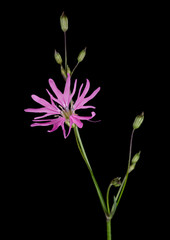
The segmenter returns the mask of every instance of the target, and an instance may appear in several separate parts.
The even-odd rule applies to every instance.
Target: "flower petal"
[[[51,88],[57,97],[58,99],[62,100],[63,99],[63,95],[59,89],[57,87],[53,79],[50,78],[49,80],[49,84]]]
[[[44,122],[38,123],[40,122],[36,122],[32,124],[31,123],[31,127],[40,126],[48,126],[54,124],[50,121],[46,122]]]
[[[85,106],[81,106],[81,109],[86,109],[91,108],[96,109],[96,107],[95,106],[87,105]]]
[[[83,126],[83,124],[78,118],[74,117],[77,115],[72,115],[71,117],[70,115],[70,120],[80,128],[84,127]]]
[[[82,93],[80,97],[84,98],[88,91],[89,91],[90,86],[90,82],[87,78],[86,81],[86,85],[83,92]]]
[[[84,84],[82,83],[79,89],[77,100],[80,96],[81,92],[81,91]]]
[[[92,115],[90,116],[82,116],[76,115],[74,114],[70,116],[70,120],[80,128],[84,127],[83,126],[83,123],[79,120],[89,120],[93,118],[96,114],[95,112],[91,112]]]
[[[53,106],[48,102],[42,98],[39,97],[35,95],[33,95],[31,96],[34,101],[42,105],[43,106],[51,109],[52,108],[53,110]]]
[[[74,83],[74,86],[72,94],[70,95],[69,102],[69,104],[72,99],[75,93],[77,84],[77,78]]]
[[[65,129],[63,128],[64,126],[65,118],[61,117],[57,117],[59,118],[51,119],[43,119],[39,120],[35,119],[33,120],[34,122],[31,126],[31,127],[40,126],[48,126],[53,125],[52,129],[50,130],[47,131],[49,132],[53,132],[58,129],[59,126],[61,126],[63,130],[63,131],[64,138],[66,138]]]
[[[52,104],[51,104],[42,98],[39,97],[35,95],[30,96],[32,97],[32,99],[43,106],[45,107],[41,109],[44,109],[39,111],[41,112],[42,111],[43,111],[47,113],[55,114],[59,114],[60,112],[60,111],[54,103]],[[37,111],[33,111],[33,110],[32,108],[32,112],[35,112]],[[29,110],[31,111],[30,108]]]
[[[90,96],[86,98],[82,101],[83,105],[87,102],[94,98],[100,90],[102,88],[98,87]]]
[[[55,105],[53,101],[57,102],[59,104],[62,106],[64,105],[63,102],[63,100],[58,99],[54,97],[53,96],[48,90],[47,88],[46,90],[50,97],[51,101],[52,102],[53,102],[52,105],[54,106]],[[57,109],[57,106],[56,107]],[[60,111],[60,110],[59,109],[59,111]]]
[[[79,104],[84,98],[88,91],[90,87],[90,83],[88,79],[86,79],[86,85],[81,95],[81,89],[82,91],[83,84],[81,84],[78,95],[77,99],[74,105],[75,109],[78,109],[76,108]]]
[[[52,115],[56,115],[60,114],[60,111],[54,110],[56,111],[48,109],[44,107],[45,108],[32,108],[24,109],[25,112],[40,113],[45,113],[49,115],[49,116]]]
[[[41,116],[35,117],[34,120],[39,119],[45,118],[49,116],[53,115],[55,114],[51,114],[47,113],[48,114],[45,114]]]
[[[29,112],[38,113],[43,113],[47,112],[47,109],[45,108],[27,108],[29,109],[24,109],[25,112]]]
[[[63,132],[64,137],[66,140],[66,133],[64,123],[61,125]]]
[[[70,74],[68,72],[68,77],[67,77],[64,91],[64,100],[65,106],[63,107],[68,107],[69,105],[70,91],[70,86],[71,82],[70,78]]]
[[[96,114],[95,112],[91,112],[91,116],[84,116],[74,115],[74,118],[81,120],[89,120],[93,118]]]
[[[89,101],[96,96],[96,94],[100,91],[100,87],[98,87],[89,97],[85,98],[83,98],[80,96],[81,97],[77,99],[74,105],[74,110],[83,108],[84,107],[84,103],[85,104]]]
[[[55,122],[53,122],[53,127],[50,131],[49,129],[48,132],[53,132],[58,129],[59,126],[63,126],[61,125],[64,124],[65,119],[62,117],[58,117],[60,118],[55,119]]]
[[[71,131],[72,126],[74,122],[73,121],[70,117],[70,124],[68,132],[66,136],[64,137],[67,138],[68,137]]]

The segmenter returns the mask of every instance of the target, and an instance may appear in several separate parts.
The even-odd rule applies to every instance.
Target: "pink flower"
[[[91,112],[91,116],[80,116],[75,113],[75,110],[92,108],[95,109],[95,107],[90,105],[85,105],[88,101],[95,97],[100,90],[99,86],[90,96],[86,97],[90,87],[90,83],[88,79],[86,81],[86,86],[82,92],[83,84],[81,84],[78,94],[77,100],[73,103],[72,99],[76,91],[77,81],[75,79],[74,88],[71,94],[70,87],[71,83],[70,74],[68,75],[65,86],[64,93],[61,92],[57,87],[55,83],[52,79],[49,79],[49,84],[55,95],[55,97],[47,90],[50,97],[51,103],[48,102],[42,98],[35,95],[31,96],[34,101],[42,105],[42,108],[31,108],[25,109],[25,112],[44,113],[44,115],[34,118],[34,123],[30,127],[41,126],[48,126],[53,125],[52,129],[47,132],[52,132],[58,129],[59,126],[61,126],[63,131],[64,138],[67,138],[70,133],[73,124],[77,125],[77,127],[82,128],[83,124],[81,120],[90,120],[96,115],[94,111]],[[67,135],[65,128],[65,122],[69,127]],[[50,116],[54,117],[50,119],[46,119]]]

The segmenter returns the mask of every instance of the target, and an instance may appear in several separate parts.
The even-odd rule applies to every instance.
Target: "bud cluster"
[[[111,183],[113,186],[118,187],[121,185],[121,180],[120,179],[122,178],[119,177],[117,177],[113,179]]]
[[[64,68],[62,64],[63,62],[62,58],[60,54],[60,53],[55,50],[54,55],[55,61],[56,59],[57,64],[61,65],[60,66],[61,73],[64,79],[68,78],[67,77],[67,73],[70,73],[72,75],[75,70],[77,67],[79,63],[83,61],[86,55],[86,49],[88,48],[84,48],[79,54],[77,58],[77,63],[73,70],[71,71],[68,65],[67,66],[67,62],[66,60],[65,69]],[[63,12],[61,16],[60,17],[60,23],[61,29],[64,33],[66,37],[66,32],[68,29],[68,19],[64,12]],[[66,42],[65,43],[66,45]]]

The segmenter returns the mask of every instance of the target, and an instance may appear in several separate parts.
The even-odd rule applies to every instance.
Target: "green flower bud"
[[[139,128],[141,125],[144,119],[144,112],[142,112],[140,116],[139,114],[135,119],[133,124],[133,128],[134,130]]]
[[[79,54],[77,59],[79,63],[80,62],[84,60],[82,59],[84,59],[86,54],[86,49],[88,48],[86,48],[82,50]]]
[[[136,153],[132,159],[131,163],[132,163],[129,168],[129,173],[135,169],[136,164],[138,161],[140,157],[141,151],[137,152],[139,153]]]
[[[60,23],[62,31],[65,32],[68,30],[68,19],[66,15],[63,13],[65,12],[63,12],[60,18]]]
[[[71,74],[71,71],[69,66],[67,64],[67,75],[68,73]]]
[[[133,165],[130,165],[128,172],[129,173],[135,169],[136,164],[131,164]]]
[[[140,157],[141,151],[137,152],[139,153],[136,153],[132,159],[132,164],[136,164]]]
[[[61,65],[62,63],[62,59],[60,54],[55,50],[54,56],[57,63]]]
[[[67,76],[67,75],[62,65],[61,66],[61,73],[65,80],[66,80]]]
[[[118,187],[121,185],[121,181],[119,180],[122,178],[118,177],[116,178],[114,178],[111,183],[113,186]]]

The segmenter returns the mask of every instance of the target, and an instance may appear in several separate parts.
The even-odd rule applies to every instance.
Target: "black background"
[[[60,74],[60,70],[54,59],[54,50],[59,51],[64,59],[64,46],[63,33],[60,28],[59,18],[63,11],[69,18],[69,29],[67,33],[68,63],[71,69],[75,66],[78,53],[87,46],[87,56],[75,72],[72,80],[78,78],[78,87],[88,78],[91,84],[90,93],[100,85],[102,91],[90,102],[96,106],[96,120],[101,119],[101,123],[84,122],[84,126],[80,133],[91,165],[102,192],[105,197],[108,185],[113,178],[118,176],[123,177],[127,166],[130,136],[133,121],[136,116],[146,109],[146,103],[148,91],[148,82],[150,78],[150,23],[148,16],[147,5],[124,4],[104,3],[80,3],[60,4],[52,2],[38,5],[25,5],[23,11],[22,37],[24,82],[24,109],[30,107],[39,107],[31,98],[31,94],[35,94],[48,100],[48,95],[45,89],[49,88],[48,79],[53,78],[60,89],[64,89],[64,81]],[[51,239],[106,239],[106,233],[105,218],[89,173],[86,166],[77,149],[73,132],[65,141],[61,128],[52,133],[47,133],[48,127],[29,128],[35,114],[24,112],[24,146],[23,153],[27,156],[21,164],[21,189],[22,215],[24,226],[23,238],[28,237]],[[133,154],[141,150],[141,158],[136,167],[135,171],[131,173],[123,196],[112,223],[112,229],[113,239],[117,237],[121,239],[127,235],[134,239],[142,235],[146,236],[150,216],[145,202],[147,179],[147,160],[145,155],[144,142],[145,121],[141,128],[135,132],[133,148]],[[89,111],[85,110],[84,115],[88,115]],[[115,193],[111,191],[111,195]]]

